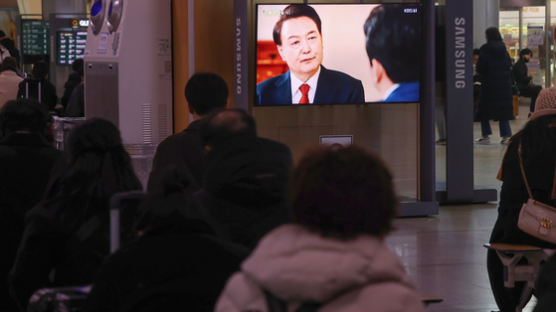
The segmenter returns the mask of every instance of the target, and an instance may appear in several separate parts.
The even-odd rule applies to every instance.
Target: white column
[[[482,44],[486,43],[485,34],[485,30],[490,27],[499,27],[499,0],[473,0],[473,19],[474,23],[473,32],[473,48],[479,48]]]
[[[53,13],[61,13],[86,14],[86,0],[42,0],[42,12],[44,17],[48,18],[49,15]]]

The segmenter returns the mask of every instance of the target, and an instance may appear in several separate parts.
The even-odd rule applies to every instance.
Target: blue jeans
[[[510,137],[512,134],[511,128],[508,120],[499,120],[499,124],[500,136],[503,137]],[[489,120],[481,120],[481,129],[482,135],[483,137],[487,137],[488,135],[492,134],[492,130],[490,126]]]

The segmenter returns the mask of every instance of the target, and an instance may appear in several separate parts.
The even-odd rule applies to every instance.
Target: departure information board
[[[83,58],[83,56],[86,44],[87,30],[77,30],[63,31],[58,31],[56,36],[57,48],[57,64],[62,65],[68,65],[72,64],[74,60],[79,58]]]
[[[22,20],[21,24],[22,30],[22,50],[23,55],[45,55],[49,54],[49,23],[41,20]]]

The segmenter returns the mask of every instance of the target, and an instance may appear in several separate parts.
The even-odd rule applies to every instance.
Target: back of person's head
[[[381,63],[391,80],[395,83],[417,81],[420,79],[420,71],[421,65],[420,58],[420,45],[422,40],[421,33],[421,23],[419,14],[403,14],[404,5],[389,4],[375,7],[371,12],[364,25],[364,32],[366,36],[366,49],[369,60],[375,59]],[[407,56],[407,51],[412,51],[412,57]]]
[[[119,130],[110,122],[102,119],[94,118],[86,121],[71,131],[67,143],[68,165],[62,178],[63,182],[61,194],[54,194],[62,197],[76,195],[82,199],[91,198],[106,203],[113,194],[124,191],[141,189],[141,185],[133,170],[130,157],[123,146]]]
[[[0,30],[0,39],[1,39],[5,37],[6,37],[6,35],[4,31],[2,30]]]
[[[224,79],[218,75],[213,73],[196,73],[188,81],[185,88],[185,96],[190,108],[191,113],[195,113],[200,116],[204,116],[216,109],[223,108],[227,105],[228,92],[228,88]]]
[[[391,173],[381,159],[374,154],[358,146],[353,146],[344,147],[336,145],[316,148],[307,152],[294,170],[290,187],[290,193],[294,222],[323,235],[346,239],[351,239],[363,234],[383,238],[392,228],[392,220],[395,216],[398,202],[394,190]]]
[[[46,79],[49,70],[48,69],[48,64],[43,61],[39,61],[34,64],[31,75],[33,76],[31,77],[38,80],[45,79]]]
[[[15,49],[15,43],[12,39],[5,37],[0,40],[0,44],[1,44],[6,48],[11,51],[14,49]]]
[[[521,50],[519,56],[520,54],[520,57],[527,55],[531,55],[532,57],[533,53],[532,50],[529,49],[529,48],[525,48]]]
[[[281,34],[282,26],[284,22],[290,19],[302,17],[306,17],[311,19],[315,23],[320,34],[322,34],[321,29],[321,22],[320,18],[315,9],[308,5],[304,4],[291,4],[286,7],[281,13],[280,18],[273,28],[273,37],[274,43],[281,46],[282,45],[281,38]]]
[[[474,50],[473,48],[473,53],[474,57],[476,54],[478,56],[480,53],[480,49],[475,48]]]
[[[72,64],[72,69],[73,71],[79,73],[81,77],[82,76],[84,75],[84,60],[82,59],[76,59]]]
[[[42,135],[46,135],[51,122],[51,117],[44,106],[33,100],[21,99],[9,101],[2,107],[0,113],[0,128],[1,136],[20,131],[25,131],[35,133]]]
[[[178,170],[167,171],[164,181],[162,192],[156,193],[149,193],[143,200],[139,207],[137,217],[134,223],[134,231],[147,234],[179,227],[187,223],[188,227],[196,222],[187,222],[185,209],[189,209],[191,196],[189,188],[190,177],[183,172]],[[208,226],[202,223],[201,228],[206,226],[208,231]]]
[[[486,29],[485,33],[487,41],[488,42],[502,41],[502,37],[497,27],[491,27]]]
[[[17,72],[18,67],[17,60],[13,57],[10,56],[3,59],[1,66],[1,70],[3,71],[10,70],[16,72]]]
[[[200,133],[203,146],[213,147],[221,142],[225,142],[234,137],[239,136],[243,136],[256,137],[256,127],[255,120],[243,110],[239,109],[224,109],[212,113],[205,121],[201,127]]]

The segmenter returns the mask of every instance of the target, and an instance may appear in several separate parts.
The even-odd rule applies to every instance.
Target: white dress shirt
[[[390,88],[388,89],[384,95],[382,100],[384,101],[385,100],[399,87],[399,84],[395,84]]]
[[[320,65],[318,71],[314,75],[304,82],[299,79],[290,71],[290,77],[292,97],[292,104],[299,104],[302,94],[299,88],[302,84],[308,84],[310,88],[308,92],[309,104],[313,104],[316,92],[317,84],[319,75],[320,75],[321,68]]]

